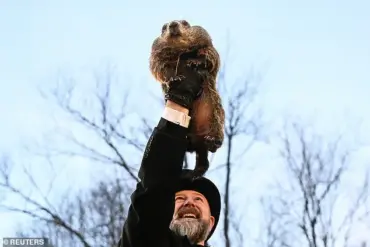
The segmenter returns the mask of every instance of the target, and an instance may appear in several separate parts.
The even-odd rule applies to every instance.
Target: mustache
[[[191,207],[183,207],[179,209],[177,213],[177,218],[184,218],[182,217],[186,214],[194,214],[196,218],[200,218],[201,214],[199,213],[201,212],[196,209],[197,208]]]

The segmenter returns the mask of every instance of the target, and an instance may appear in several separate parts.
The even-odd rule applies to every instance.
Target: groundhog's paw
[[[205,136],[204,138],[205,144],[210,152],[215,153],[213,152],[217,152],[215,151],[222,146],[222,140],[218,139],[214,138],[216,137],[209,136]]]

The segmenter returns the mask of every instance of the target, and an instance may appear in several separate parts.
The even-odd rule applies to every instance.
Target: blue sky
[[[41,139],[42,135],[54,127],[49,115],[53,108],[41,100],[36,87],[54,84],[56,74],[61,71],[74,74],[81,79],[104,62],[114,63],[121,76],[134,91],[131,102],[136,107],[135,111],[142,113],[152,106],[151,93],[159,94],[159,88],[149,72],[148,61],[151,43],[158,34],[163,23],[175,19],[187,19],[190,23],[204,26],[212,36],[216,47],[224,54],[228,31],[231,53],[228,62],[233,77],[239,77],[252,66],[263,75],[263,89],[259,98],[269,122],[277,117],[291,114],[314,120],[322,133],[335,133],[345,126],[358,135],[365,146],[369,144],[370,100],[367,96],[370,91],[370,14],[370,3],[366,1],[311,1],[307,2],[289,1],[190,1],[174,3],[170,1],[84,1],[59,1],[0,1],[0,114],[3,119],[0,123],[0,150],[18,155],[23,145]],[[266,161],[261,156],[267,149],[254,149],[249,158],[251,163],[262,163]],[[1,219],[0,236],[10,236],[14,230],[7,226]],[[91,168],[87,163],[73,169],[75,174]],[[158,118],[161,109],[154,106],[150,113],[153,118]],[[12,216],[1,214],[10,225],[14,223]],[[252,188],[261,182],[250,181]],[[87,80],[78,81],[88,88]],[[59,123],[69,126],[67,119]],[[19,155],[18,159],[29,159]],[[266,173],[261,169],[260,174]]]

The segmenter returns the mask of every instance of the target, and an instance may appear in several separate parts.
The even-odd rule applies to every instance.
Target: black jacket
[[[186,237],[180,237],[175,235],[170,231],[169,226],[173,216],[175,204],[175,188],[180,177],[187,145],[186,135],[187,129],[161,118],[158,125],[154,130],[148,142],[143,157],[139,173],[140,182],[137,185],[135,190],[131,196],[131,203],[126,221],[123,227],[121,238],[118,245],[120,247],[189,247],[198,245],[191,245]]]

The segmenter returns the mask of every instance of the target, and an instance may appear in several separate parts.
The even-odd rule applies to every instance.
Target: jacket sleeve
[[[137,185],[135,190],[131,196],[131,203],[119,243],[119,247],[163,246],[169,246],[169,224],[173,217],[175,188],[181,172],[187,145],[186,135],[187,129],[161,118],[158,125],[154,130],[147,144],[143,157],[139,173],[140,182]]]

